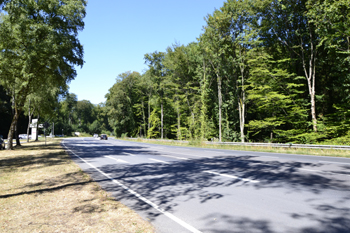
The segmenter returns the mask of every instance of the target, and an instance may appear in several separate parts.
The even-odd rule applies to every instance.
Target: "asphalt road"
[[[271,232],[330,233],[350,233],[350,159],[326,157],[226,150],[167,146],[110,139],[103,141],[93,138],[67,138],[62,143],[75,162],[107,191],[153,224],[159,233],[202,232],[211,232],[215,233],[234,232],[273,233]]]

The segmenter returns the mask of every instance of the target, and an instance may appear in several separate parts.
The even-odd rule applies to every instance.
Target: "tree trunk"
[[[206,119],[207,113],[207,108],[206,103],[207,97],[206,93],[207,89],[206,70],[206,66],[204,58],[203,61],[203,83],[200,89],[201,91],[201,104],[202,102],[201,111],[201,138],[203,139],[207,139],[207,123]]]
[[[164,117],[163,108],[163,100],[161,100],[161,139],[163,139],[163,115]]]
[[[239,101],[239,110],[240,126],[241,142],[244,143],[245,141],[244,129],[245,119],[244,115],[245,113],[245,105],[241,99]]]
[[[19,139],[18,124],[18,117],[16,122],[15,129],[15,133],[16,143],[16,147],[17,147],[21,146],[20,139]]]
[[[244,81],[245,75],[244,77],[245,68],[243,63],[241,59],[241,64],[239,64],[240,68],[241,76],[241,93],[239,97],[238,96],[239,114],[240,122],[240,126],[241,142],[244,143],[245,141],[244,129],[245,119],[245,97]],[[242,60],[242,53],[240,48],[240,56]],[[237,86],[238,88],[238,83]]]
[[[29,111],[29,115],[28,118],[29,116],[29,121],[27,129],[27,144],[29,141],[29,134],[31,121],[31,117],[30,110]]]
[[[13,148],[13,141],[15,132],[15,128],[17,124],[18,118],[18,114],[19,116],[17,109],[15,108],[14,116],[13,117],[9,131],[8,135],[8,139],[6,147],[7,150],[12,150]]]
[[[36,137],[35,141],[38,141],[38,135],[39,133],[38,128],[40,116],[39,111],[38,113],[38,120],[36,126],[36,130],[37,134],[36,132]]]
[[[29,121],[27,129],[27,144],[29,141],[29,134],[31,121],[33,112],[34,112],[34,108],[32,112],[31,113],[30,104],[31,102],[29,98],[29,108],[28,106],[29,111],[28,113]]]
[[[186,89],[186,99],[189,109],[191,113],[192,121],[191,125],[191,129],[190,133],[191,131],[191,137],[192,135],[192,131],[194,131],[195,122],[194,113],[192,107],[189,102],[188,96],[188,92]]]
[[[143,122],[144,133],[146,136],[146,121],[145,117],[144,104],[144,100],[142,97],[142,108]]]
[[[151,97],[149,94],[148,105],[148,126],[147,133],[150,128],[150,97]]]
[[[181,140],[182,139],[181,134],[181,128],[180,130],[181,124],[180,126],[181,121],[180,117],[181,117],[179,106],[179,100],[177,96],[177,105],[176,103],[177,107],[177,116],[178,120],[177,121],[178,125],[177,128],[178,128],[177,132],[178,130],[177,135],[177,140]]]
[[[222,81],[220,76],[218,75],[217,74],[218,82],[218,92],[219,108],[219,140],[221,143],[222,139],[222,95],[221,91]]]
[[[315,92],[315,81],[316,77],[315,76],[315,72],[316,56],[317,52],[312,41],[313,39],[312,34],[310,31],[310,36],[311,40],[310,45],[310,57],[308,62],[309,64],[308,70],[307,72],[305,57],[304,51],[303,47],[301,46],[302,50],[301,58],[302,58],[303,67],[305,75],[307,79],[308,87],[310,98],[311,108],[311,112],[313,127],[314,132],[317,132],[317,122],[316,113]],[[301,45],[302,45],[303,45],[303,41],[301,38]]]

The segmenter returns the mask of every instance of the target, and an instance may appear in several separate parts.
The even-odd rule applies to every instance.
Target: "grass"
[[[0,150],[0,232],[98,232],[154,232],[153,226],[127,207],[118,202],[107,193],[74,163],[60,145],[60,139],[48,139],[46,147],[43,141],[26,143],[12,151]]]
[[[150,143],[163,145],[182,146],[195,147],[199,148],[222,149],[233,150],[246,151],[269,152],[275,153],[296,154],[311,155],[324,156],[337,157],[350,158],[350,151],[348,150],[324,149],[320,149],[288,148],[262,147],[260,146],[250,146],[230,145],[226,145],[206,144],[202,142],[198,141],[191,141],[188,143],[183,143],[175,141],[168,142],[160,141],[156,141],[144,139],[139,138],[137,139],[117,138],[123,140],[134,141]]]

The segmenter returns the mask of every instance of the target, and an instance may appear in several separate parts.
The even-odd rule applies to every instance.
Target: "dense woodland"
[[[248,142],[281,142],[350,144],[350,9],[350,0],[258,0],[232,1],[228,0],[221,8],[206,16],[206,24],[195,42],[185,45],[175,43],[162,52],[156,51],[145,54],[144,59],[149,69],[142,74],[130,71],[118,75],[115,83],[106,95],[106,102],[96,106],[85,100],[79,102],[76,96],[64,88],[59,88],[52,95],[52,101],[44,101],[39,95],[27,96],[22,114],[31,115],[30,109],[35,108],[35,104],[46,107],[34,110],[34,115],[40,115],[44,120],[55,122],[55,131],[63,129],[66,134],[76,131],[91,133],[107,133],[119,136],[154,138],[165,138],[183,140],[210,140]]]
[[[197,37],[197,41],[186,45],[173,44],[167,48],[165,52],[154,52],[145,55],[145,62],[149,68],[143,75],[136,72],[126,72],[118,76],[116,84],[108,91],[106,104],[110,124],[117,136],[127,135],[154,138],[195,139],[216,139],[220,141],[260,141],[314,143],[332,139],[339,143],[349,143],[349,136],[350,32],[350,5],[348,0],[338,1],[324,1],[280,0],[266,1],[253,0],[249,1],[227,1],[222,7],[206,17],[207,24],[203,27],[203,33]]]

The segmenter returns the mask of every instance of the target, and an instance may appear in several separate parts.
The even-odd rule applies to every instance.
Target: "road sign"
[[[50,125],[48,122],[46,122],[43,124],[44,128],[46,128],[47,129]]]

